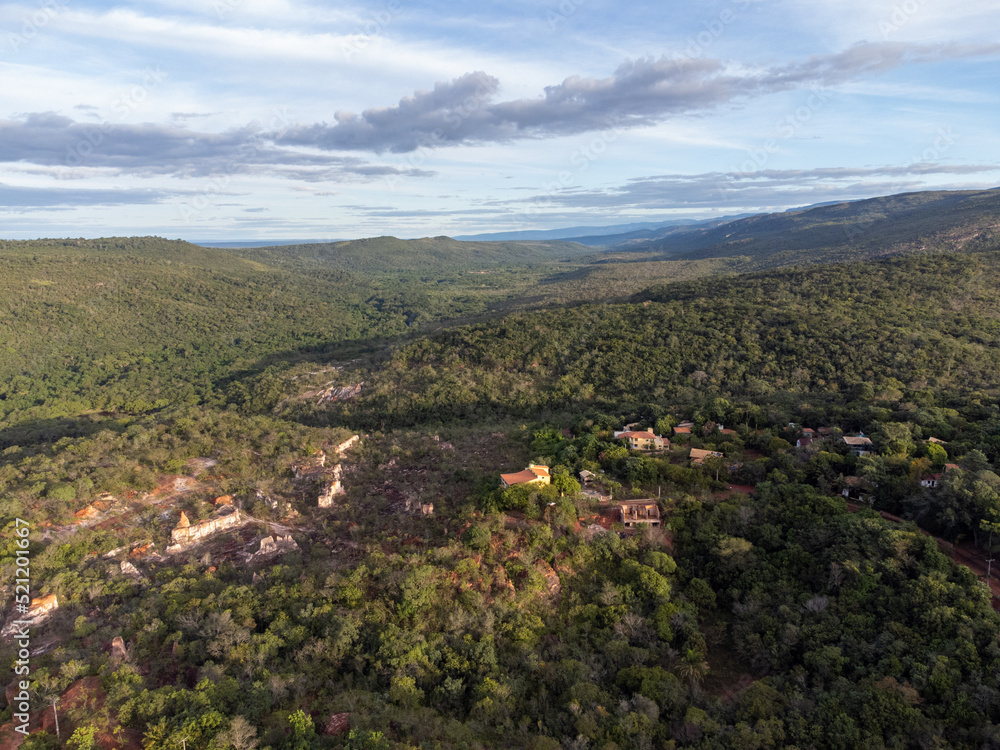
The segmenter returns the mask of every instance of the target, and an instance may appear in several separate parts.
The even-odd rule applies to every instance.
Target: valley
[[[587,245],[564,239],[499,242],[390,238],[259,248],[206,248],[158,237],[0,242],[0,594],[13,601],[20,537],[29,539],[32,609],[30,735],[17,732],[15,677],[5,678],[0,744],[13,748],[518,748],[991,747],[1000,742],[1000,601],[990,561],[1000,538],[1000,365],[1000,191],[924,192],[731,220],[717,226],[681,225]],[[0,639],[0,662],[15,664],[19,650],[11,636]]]

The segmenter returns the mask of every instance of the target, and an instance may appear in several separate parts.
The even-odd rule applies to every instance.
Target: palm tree
[[[708,662],[704,660],[700,653],[694,649],[687,649],[680,663],[677,665],[676,670],[679,676],[689,681],[692,691],[696,691],[701,682],[707,674],[710,668]]]

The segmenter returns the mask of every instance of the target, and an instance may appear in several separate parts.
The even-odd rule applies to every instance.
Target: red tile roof
[[[537,475],[533,472],[529,470],[524,470],[520,472],[509,474],[501,474],[501,478],[505,484],[510,485],[532,482],[538,479]]]

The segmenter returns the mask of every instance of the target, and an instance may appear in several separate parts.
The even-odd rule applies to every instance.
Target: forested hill
[[[499,414],[530,415],[541,409],[609,407],[668,399],[694,402],[713,395],[766,401],[783,392],[837,403],[849,396],[870,399],[874,392],[906,390],[915,399],[929,402],[979,390],[996,394],[1000,378],[1000,252],[911,256],[883,261],[810,267],[673,284],[652,289],[626,304],[581,305],[509,316],[501,321],[445,331],[400,348],[380,370],[355,376],[368,382],[365,398],[350,407],[351,418],[377,425]]]
[[[377,347],[383,338],[409,334],[439,320],[477,315],[520,295],[541,277],[557,268],[556,260],[588,249],[565,243],[462,243],[444,238],[410,241],[382,238],[325,246],[240,250],[209,248],[155,237],[0,241],[0,427],[97,411],[136,414],[178,403],[202,403],[223,398],[230,383],[244,374],[320,352],[342,352],[346,341]]]
[[[386,236],[339,242],[233,250],[247,258],[299,267],[338,268],[367,275],[396,274],[411,272],[436,272],[549,263],[594,253],[592,248],[566,241],[513,241],[503,242],[461,241],[442,236],[409,240]]]
[[[759,270],[802,263],[846,261],[917,252],[976,251],[1000,246],[1000,190],[981,191],[948,191],[910,193],[818,207],[790,212],[758,215],[708,228],[691,228],[672,232],[668,237],[623,244],[619,249],[663,252],[665,258],[701,259],[738,257],[744,261],[740,270]]]

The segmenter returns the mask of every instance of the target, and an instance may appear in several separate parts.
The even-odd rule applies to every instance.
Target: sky
[[[930,189],[982,189],[1000,186],[1000,5],[994,0],[695,0],[621,3],[602,0],[482,0],[474,4],[410,0],[322,3],[290,0],[38,0],[0,4],[0,238],[151,236],[210,241],[324,240],[387,235],[414,237],[709,218]]]

